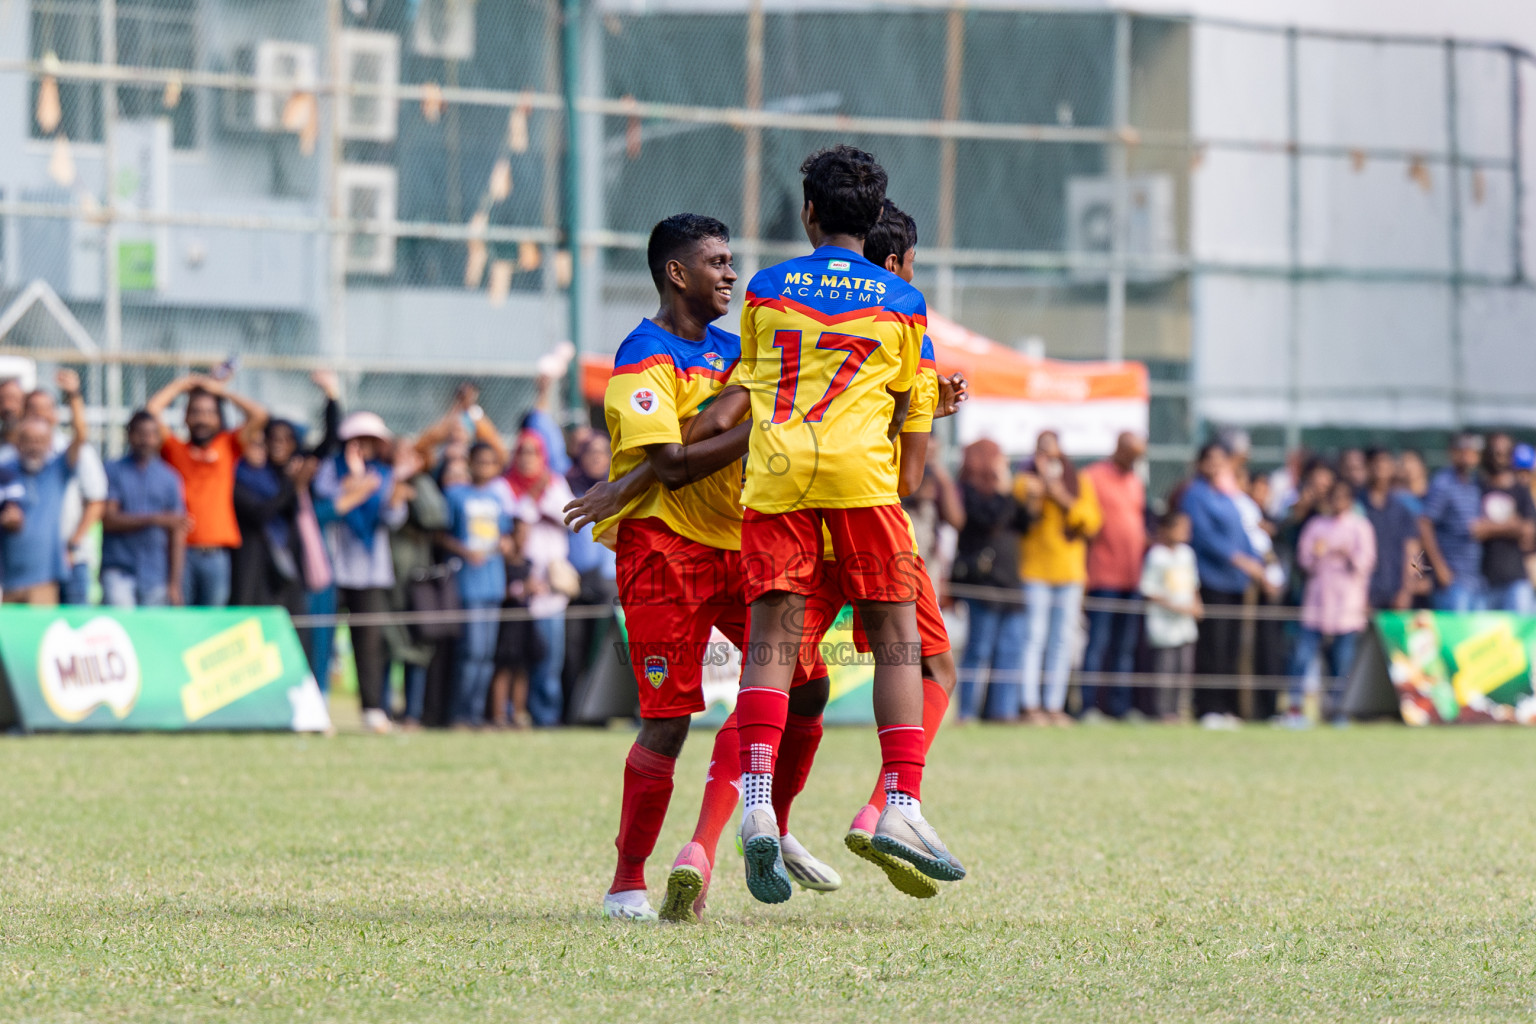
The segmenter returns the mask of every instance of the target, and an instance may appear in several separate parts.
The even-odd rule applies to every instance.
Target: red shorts
[[[837,583],[836,573],[829,568],[816,592],[807,597],[804,634],[806,646],[818,644],[833,624],[842,608],[850,602]],[[951,644],[932,583],[924,568],[920,581],[921,587],[916,604],[917,623],[921,639],[921,656],[930,657],[949,651]],[[852,630],[855,647],[861,653],[869,653],[871,649],[856,605],[852,617]],[[924,565],[919,557],[919,567]]]
[[[710,547],[676,534],[659,518],[621,521],[617,539],[617,587],[625,615],[628,655],[637,682],[641,718],[676,717],[703,711],[702,670],[704,663],[726,664],[730,654],[710,645],[711,627],[719,630],[740,651],[748,641],[749,621],[738,552]],[[793,686],[827,675],[818,653],[797,665]]]
[[[924,574],[909,520],[899,504],[862,508],[806,508],[771,514],[745,510],[742,529],[742,569],[746,577],[745,598],[749,604],[770,591],[785,591],[809,597],[818,593],[829,570],[836,573],[838,588],[851,600],[905,603],[917,601]],[[824,563],[823,523],[832,540],[834,562]]]
[[[925,659],[951,650],[951,644],[931,580],[920,557],[919,565],[922,570],[920,582],[921,587],[916,604],[917,625],[921,639],[921,654]],[[860,652],[869,653],[870,647],[855,606],[853,620],[853,633],[855,645]]]

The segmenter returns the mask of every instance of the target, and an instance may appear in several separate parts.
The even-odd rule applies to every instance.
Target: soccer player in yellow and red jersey
[[[922,482],[933,419],[951,414],[967,397],[967,383],[961,373],[946,377],[938,375],[933,345],[924,332],[918,374],[912,390],[909,408],[898,438],[898,494],[903,498],[914,492]],[[920,557],[916,614],[921,641],[924,745],[926,753],[943,721],[957,677],[949,638],[928,571]],[[856,815],[844,842],[853,853],[881,867],[898,890],[922,899],[938,894],[935,882],[903,860],[881,852],[871,845],[878,817],[887,804],[883,773],[864,808]],[[864,257],[910,283],[915,269],[917,234],[915,221],[887,198],[878,222],[865,238]],[[867,648],[861,625],[855,622],[855,638],[861,650]],[[808,632],[818,624],[808,623]]]
[[[748,391],[752,424],[743,494],[742,561],[751,608],[750,641],[737,707],[744,808],[740,832],[749,891],[762,902],[784,902],[792,893],[772,799],[775,768],[788,710],[788,693],[798,659],[778,655],[803,644],[806,600],[824,587],[823,529],[831,535],[838,585],[857,607],[875,656],[874,703],[888,806],[876,823],[869,845],[939,880],[960,880],[966,873],[921,813],[920,787],[925,758],[920,642],[915,609],[921,572],[910,523],[900,508],[894,439],[909,408],[927,319],[923,295],[895,274],[864,259],[864,240],[881,215],[887,175],[868,153],[841,146],[814,154],[804,162],[802,223],[815,252],[757,272],[749,286],[742,322],[742,361],[732,379]]]
[[[739,557],[740,464],[751,425],[742,424],[696,443],[684,443],[692,419],[715,398],[739,359],[739,339],[712,324],[728,311],[735,276],[726,226],[710,218],[682,213],[656,224],[648,244],[648,262],[662,301],[657,315],[644,321],[621,343],[604,402],[613,451],[611,478],[632,484],[615,512],[594,525],[594,536],[616,549],[618,590],[626,615],[630,658],[640,697],[641,730],[626,760],[616,875],[602,905],[607,917],[656,920],[645,889],[644,867],[661,829],[673,787],[673,774],[693,713],[704,709],[701,693],[702,665],[712,626],[740,647],[746,643],[747,619]],[[685,847],[673,871],[661,917],[695,921],[708,884],[716,840],[738,797],[729,782],[707,801],[696,840]],[[796,708],[819,722],[827,691],[825,667],[814,661],[796,674]],[[836,888],[836,873],[807,855],[814,872],[824,875],[822,888]],[[730,756],[738,745],[733,731],[721,730]]]

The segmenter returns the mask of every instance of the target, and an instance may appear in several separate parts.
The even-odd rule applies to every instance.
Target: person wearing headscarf
[[[506,480],[513,496],[512,517],[528,525],[523,551],[529,564],[528,605],[540,642],[537,660],[529,668],[529,712],[536,726],[552,726],[560,723],[563,711],[562,672],[565,651],[564,614],[571,598],[579,593],[581,579],[569,560],[570,535],[564,523],[564,507],[573,497],[566,478],[552,471],[544,434],[537,430],[525,428],[518,434]]]
[[[1074,723],[1064,710],[1072,656],[1070,636],[1080,617],[1087,572],[1087,542],[1097,535],[1102,525],[1102,513],[1091,479],[1078,472],[1060,448],[1058,435],[1052,430],[1040,433],[1034,455],[1027,460],[1015,486],[1015,497],[1028,508],[1035,519],[1020,541],[1021,572],[1026,602],[1027,628],[1023,670],[1023,706],[1031,723],[1065,725]]]
[[[985,588],[1012,591],[1020,586],[1018,567],[1019,536],[1029,525],[1028,511],[1014,498],[1007,459],[997,442],[983,438],[965,447],[959,477],[959,487],[965,518],[959,534],[951,579],[959,588]],[[976,718],[982,709],[982,694],[987,694],[987,705],[1006,717],[1008,707],[1016,718],[1025,631],[1024,609],[1017,601],[995,600],[962,590],[962,597],[967,609],[967,638],[959,669],[958,717],[963,721]]]
[[[293,521],[297,511],[296,481],[289,471],[290,463],[302,472],[303,460],[293,458],[297,445],[297,434],[292,424],[281,420],[270,420],[261,436],[246,445],[235,471],[234,504],[242,540],[232,557],[231,604],[239,606],[281,605],[294,614],[303,612],[305,605],[298,537]]]
[[[420,469],[420,460],[413,445],[393,445],[394,437],[378,415],[368,412],[353,412],[342,421],[338,434],[343,451],[320,464],[313,485],[317,511],[331,558],[338,608],[353,614],[387,613],[395,579],[389,534],[406,523],[408,483]],[[385,660],[383,632],[377,624],[350,625],[364,725],[373,732],[388,732],[393,727],[382,704]]]
[[[611,606],[617,595],[616,570],[616,552],[593,539],[593,526],[589,524],[569,538],[569,560],[579,575],[580,591],[572,603],[584,606]],[[573,439],[574,463],[565,476],[574,498],[583,495],[594,485],[608,480],[611,454],[609,437],[588,430],[584,436]],[[600,635],[604,624],[601,619],[568,620],[566,627],[567,646],[562,681],[567,701],[576,690],[583,675],[594,661],[593,645]]]

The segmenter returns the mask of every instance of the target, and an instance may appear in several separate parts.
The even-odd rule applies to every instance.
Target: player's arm
[[[901,432],[901,429],[905,422],[910,405],[911,396],[910,391],[897,391],[886,389],[895,401],[892,416],[887,433],[888,438],[894,441]]]
[[[668,490],[674,490],[710,475],[735,462],[739,462],[747,453],[751,425],[750,421],[742,421],[724,432],[690,444],[670,443],[646,446],[647,465]]]
[[[898,496],[904,498],[914,493],[922,483],[930,434],[926,432],[902,432],[897,440],[899,456],[898,485]]]
[[[708,476],[745,456],[749,441],[750,421],[743,421],[725,432],[691,444],[665,443],[644,446],[646,460],[616,480],[597,483],[565,506],[565,525],[574,532],[618,514],[658,481],[672,491]]]

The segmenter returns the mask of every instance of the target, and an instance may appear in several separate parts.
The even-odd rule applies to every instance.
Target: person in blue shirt
[[[1482,580],[1482,541],[1491,524],[1482,518],[1482,489],[1476,474],[1484,449],[1483,437],[1472,433],[1461,433],[1453,439],[1450,451],[1450,466],[1441,470],[1433,477],[1419,517],[1420,538],[1434,576],[1435,590],[1432,600],[1435,610],[1458,612],[1482,610],[1484,603],[1484,588]]]
[[[469,615],[460,644],[459,669],[454,724],[479,725],[485,721],[486,704],[494,669],[499,618],[497,613],[506,594],[505,555],[511,520],[499,488],[493,486],[504,469],[493,446],[479,441],[470,450],[471,483],[452,486],[445,492],[450,516],[449,530],[438,538],[441,546],[464,562],[456,577],[464,610],[481,613]]]
[[[162,437],[159,421],[144,409],[132,415],[127,428],[129,454],[107,466],[108,489],[103,522],[101,581],[104,603],[117,608],[179,606],[183,603],[182,584],[186,536],[189,527],[181,476],[160,457]]]
[[[1191,543],[1196,555],[1202,601],[1205,606],[1242,605],[1250,584],[1264,582],[1264,565],[1253,549],[1237,505],[1221,486],[1231,474],[1230,454],[1221,442],[1210,442],[1201,450],[1197,465],[1197,475],[1183,495],[1181,508],[1191,519]],[[1203,675],[1233,676],[1236,672],[1240,642],[1240,619],[1218,616],[1209,617],[1201,624],[1196,649],[1196,672]],[[1196,691],[1195,710],[1203,725],[1220,727],[1235,722],[1238,707],[1235,687],[1203,688]]]
[[[4,562],[4,602],[40,605],[58,605],[60,592],[59,581],[66,576],[65,554],[62,521],[65,490],[73,475],[88,434],[78,375],[72,370],[59,370],[56,382],[72,413],[71,438],[68,448],[54,454],[52,424],[38,416],[24,417],[17,430],[15,460],[9,467],[15,474],[23,490],[20,500],[24,519],[20,529],[0,534],[0,562]]]

